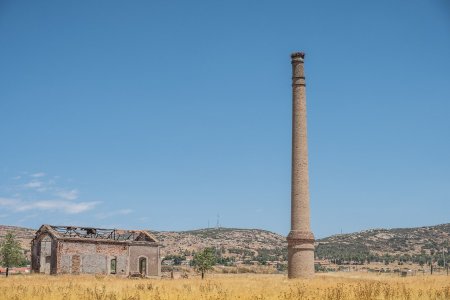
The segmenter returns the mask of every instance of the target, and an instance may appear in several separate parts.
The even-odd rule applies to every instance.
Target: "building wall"
[[[160,276],[160,272],[161,268],[159,256],[159,248],[151,245],[131,245],[130,248],[130,273],[133,274],[139,273],[139,259],[144,256],[147,260],[147,267],[146,265],[147,272],[146,276]]]
[[[31,259],[33,272],[51,274],[111,274],[111,260],[116,259],[116,275],[126,275],[139,273],[139,259],[145,256],[146,260],[145,270],[147,271],[142,275],[151,276],[161,276],[160,252],[158,244],[151,244],[141,241],[135,241],[131,243],[126,243],[91,240],[65,240],[56,238],[46,232],[36,236],[32,242]]]
[[[48,235],[44,235],[40,241],[40,248],[39,267],[40,265],[39,272],[41,273],[50,274],[51,269],[51,265],[52,243],[52,238]]]
[[[56,274],[56,247],[57,243],[51,235],[47,234],[42,234],[37,238],[32,240],[31,257],[31,267],[32,271],[37,273],[52,274]]]
[[[37,240],[33,240],[32,242],[31,251],[31,268],[33,272],[38,273],[39,273],[40,265],[40,244]]]
[[[121,275],[128,275],[128,248],[126,245],[112,244],[104,244],[96,242],[88,243],[89,242],[67,241],[59,241],[58,250],[58,267],[57,274],[77,274],[81,273],[90,274],[110,274],[111,270],[110,271],[111,260],[115,258],[117,260],[116,269],[116,274]]]

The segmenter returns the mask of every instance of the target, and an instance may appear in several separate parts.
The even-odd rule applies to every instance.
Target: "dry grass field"
[[[16,300],[39,299],[45,300],[62,299],[67,300],[94,299],[98,300],[177,299],[256,299],[373,299],[450,299],[450,277],[442,276],[420,276],[403,278],[379,275],[357,274],[345,274],[341,273],[329,275],[318,275],[312,280],[287,280],[285,276],[279,275],[211,275],[206,280],[194,279],[163,280],[151,279],[123,279],[111,277],[95,276],[48,276],[36,275],[0,277],[0,299],[5,300],[12,299]]]

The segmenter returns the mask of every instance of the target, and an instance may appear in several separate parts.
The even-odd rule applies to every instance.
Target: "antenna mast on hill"
[[[220,216],[221,215],[217,214],[217,218],[216,229],[219,229],[220,227]]]

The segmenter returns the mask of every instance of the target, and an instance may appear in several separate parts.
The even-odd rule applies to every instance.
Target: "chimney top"
[[[291,54],[291,58],[293,59],[295,58],[299,58],[304,59],[305,55],[305,53],[303,52],[295,52]]]

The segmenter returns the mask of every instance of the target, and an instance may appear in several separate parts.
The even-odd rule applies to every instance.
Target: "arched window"
[[[142,275],[146,275],[147,271],[146,273],[147,265],[147,259],[145,257],[141,257],[140,259],[139,257],[139,273]]]
[[[118,259],[115,258],[111,259],[110,264],[110,273],[112,274],[116,274],[117,260]]]

